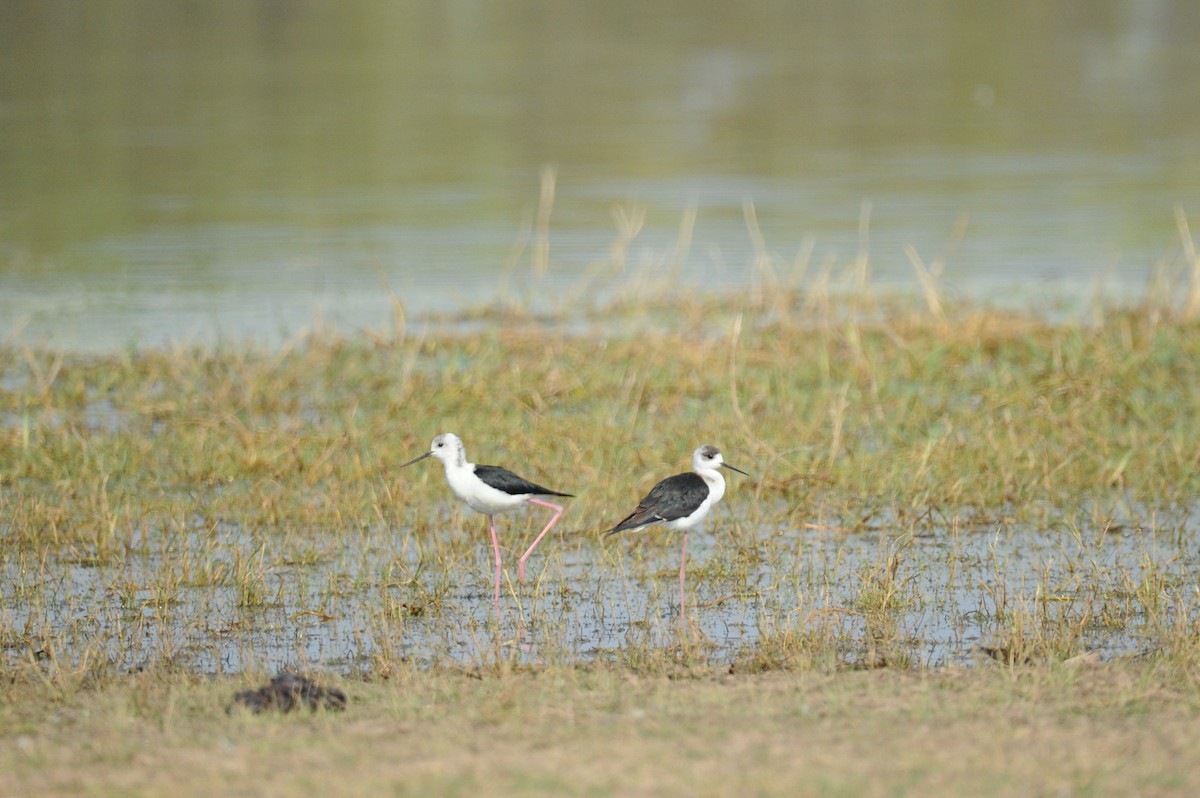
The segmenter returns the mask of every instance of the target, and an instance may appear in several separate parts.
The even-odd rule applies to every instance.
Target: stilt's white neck
[[[702,478],[709,488],[710,494],[708,500],[710,504],[714,504],[722,498],[725,492],[726,484],[724,479],[720,472],[715,469],[705,468],[696,469],[696,473]]]

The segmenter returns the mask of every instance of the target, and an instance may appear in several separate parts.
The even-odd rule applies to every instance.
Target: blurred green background
[[[384,2],[85,0],[4,0],[0,5],[0,336],[84,349],[222,336],[271,342],[313,319],[314,309],[345,326],[384,324],[390,312],[385,282],[411,311],[448,310],[492,296],[506,267],[527,268],[529,254],[514,256],[536,204],[542,167],[557,169],[548,292],[609,258],[615,206],[645,209],[645,226],[631,253],[632,264],[651,263],[669,247],[688,208],[699,214],[683,272],[689,285],[737,285],[753,253],[742,204],[753,201],[769,248],[788,260],[811,243],[814,265],[854,258],[863,203],[870,202],[870,256],[878,281],[910,283],[909,243],[929,259],[947,253],[945,284],[963,294],[1030,302],[1091,292],[1102,278],[1116,296],[1140,294],[1149,273],[1177,247],[1176,207],[1200,227],[1200,4],[1186,0],[1014,0],[1005,4],[948,0],[813,2]]]

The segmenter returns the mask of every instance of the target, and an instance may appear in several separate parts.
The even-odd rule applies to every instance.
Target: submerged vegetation
[[[873,746],[908,713],[969,733],[981,711],[1031,712],[1049,694],[1056,710],[1115,723],[1106,745],[1117,751],[1144,712],[1172,703],[1179,724],[1195,710],[1200,459],[1200,351],[1195,276],[1188,274],[1133,307],[1097,307],[1071,322],[946,299],[922,265],[922,294],[881,297],[870,290],[864,263],[852,266],[842,286],[830,274],[782,279],[767,258],[747,291],[704,297],[637,280],[609,288],[602,312],[539,312],[505,303],[443,323],[409,322],[398,305],[394,330],[344,335],[317,326],[275,351],[230,343],[211,349],[182,346],[85,356],[13,345],[0,348],[0,567],[4,570],[0,636],[7,673],[0,736],[28,735],[47,700],[71,707],[86,686],[123,726],[165,725],[170,746],[182,745],[172,717],[194,723],[213,688],[196,671],[258,673],[289,665],[400,683],[423,698],[364,683],[374,719],[416,726],[429,704],[446,704],[499,731],[532,712],[532,736],[549,734],[555,718],[620,730],[642,700],[622,697],[629,684],[656,711],[688,723],[666,692],[682,679],[690,700],[735,717],[730,735],[752,741],[754,725],[729,696],[764,678],[752,708],[786,693],[764,728],[885,707],[860,742]],[[450,503],[438,472],[397,471],[440,431],[458,432],[476,462],[498,462],[577,495],[520,586],[508,573],[505,628],[491,624],[485,526]],[[616,543],[599,539],[615,515],[704,442],[717,445],[753,477],[735,476],[702,544],[689,550],[690,623],[680,626],[672,592],[677,539],[656,530]],[[1011,669],[1050,667],[1031,681],[930,668],[968,663]],[[534,520],[507,517],[500,542],[513,552],[529,541]],[[1100,790],[1150,784],[1152,769],[1097,782]],[[832,674],[881,668],[890,676],[833,686]],[[556,788],[528,776],[505,764],[516,792]],[[1105,661],[1107,676],[1069,677],[1056,669]],[[1074,730],[1057,714],[1050,730],[1067,750]],[[454,722],[439,721],[428,746],[462,733]],[[925,702],[945,679],[951,710]],[[446,787],[445,754],[423,783]],[[496,676],[483,698],[464,673]],[[320,739],[334,720],[319,717],[305,734]],[[216,733],[202,722],[201,746],[216,745]],[[542,672],[554,703],[538,705]],[[1095,689],[1116,703],[1086,704]],[[930,747],[910,778],[937,758]],[[1196,773],[1177,772],[1177,784],[1196,784]],[[964,681],[984,696],[965,703]],[[92,735],[95,719],[70,725]]]

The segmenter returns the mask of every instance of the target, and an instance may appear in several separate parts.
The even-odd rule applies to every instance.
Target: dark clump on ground
[[[339,711],[345,708],[346,698],[344,692],[335,688],[323,688],[305,676],[289,673],[281,673],[271,679],[270,683],[258,689],[238,692],[228,708],[230,710],[237,706],[242,706],[257,714],[266,711],[274,710],[285,713],[302,706],[314,711],[320,708],[333,711]]]

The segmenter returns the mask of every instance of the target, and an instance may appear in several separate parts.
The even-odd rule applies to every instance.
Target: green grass
[[[1192,507],[1200,482],[1199,341],[1196,326],[1141,309],[1108,312],[1101,324],[1048,324],[1026,316],[964,308],[954,319],[900,304],[853,303],[816,320],[800,315],[806,296],[773,294],[770,308],[740,296],[631,307],[598,338],[552,326],[498,325],[484,333],[349,339],[330,334],[303,339],[280,353],[245,349],[141,351],[101,358],[0,349],[0,369],[11,389],[0,398],[5,559],[31,572],[48,558],[98,567],[150,556],[173,566],[150,586],[163,602],[180,586],[231,585],[246,608],[269,602],[271,567],[327,568],[403,531],[420,553],[419,605],[446,589],[433,577],[475,555],[475,540],[438,536],[447,502],[437,467],[396,470],[441,430],[457,431],[476,461],[509,463],[537,479],[577,494],[562,526],[588,541],[653,481],[683,468],[694,445],[713,442],[755,478],[734,477],[730,498],[735,559],[712,559],[695,573],[737,583],[737,557],[752,558],[755,530],[820,526],[912,536],[951,528],[990,531],[1003,524],[1095,530],[1125,520],[1152,525],[1154,510]],[[386,576],[362,558],[329,591],[414,582],[411,565],[395,561]],[[904,601],[892,593],[895,563],[863,576],[860,610]],[[639,332],[623,336],[621,317]],[[37,591],[22,579],[12,589]]]
[[[0,793],[71,793],[96,777],[94,794],[157,792],[531,793],[644,794],[1187,794],[1197,786],[1195,516],[1200,479],[1200,332],[1192,312],[1157,295],[1132,308],[1097,308],[1082,323],[946,301],[929,281],[921,298],[831,293],[826,277],[806,284],[759,279],[750,291],[717,297],[621,290],[603,314],[539,317],[522,307],[475,313],[486,329],[345,336],[319,329],[274,352],[231,344],[86,356],[0,346],[0,562],[5,574],[0,630],[8,676],[0,689]],[[538,665],[525,665],[454,597],[465,588],[488,595],[479,519],[453,512],[437,466],[397,470],[442,430],[459,433],[474,461],[509,464],[533,479],[577,494],[529,587],[510,586],[508,612],[535,621],[547,642]],[[601,542],[598,536],[655,481],[683,469],[699,443],[713,443],[753,478],[734,476],[708,549],[692,559],[690,588],[700,614],[747,601],[754,642],[715,663],[702,633],[675,634],[671,611],[678,542],[663,534]],[[250,677],[202,678],[187,663],[252,634],[320,628],[348,618],[371,643],[369,663],[302,662],[341,675],[353,702],[345,714],[279,718],[225,717],[223,705]],[[971,618],[999,663],[947,670],[924,668],[910,618]],[[568,619],[581,608],[611,621],[614,598],[649,590],[649,604],[617,646],[583,657]],[[1113,633],[1135,638],[1137,655],[1088,666],[1085,641]],[[1055,540],[1054,555],[1019,583],[1005,576],[1029,540]],[[508,549],[537,530],[529,519],[509,521]],[[969,612],[947,597],[963,581],[979,595]],[[239,661],[254,674],[258,648],[247,642]],[[1117,544],[1145,550],[1114,559]],[[415,657],[414,638],[433,649]]]
[[[581,493],[572,515],[608,520],[603,508],[628,501],[629,486],[685,464],[694,441],[711,441],[756,471],[755,497],[787,518],[825,508],[847,523],[849,504],[869,510],[854,523],[870,523],[872,501],[902,514],[939,508],[964,518],[965,509],[1037,520],[1043,509],[1120,497],[1151,504],[1183,501],[1197,489],[1197,337],[1194,325],[1157,323],[1138,312],[1114,314],[1100,326],[1050,325],[1020,317],[975,312],[949,329],[898,312],[872,323],[853,321],[816,326],[785,324],[715,300],[683,308],[677,325],[624,338],[618,328],[600,341],[551,328],[501,327],[482,333],[390,341],[311,338],[281,354],[246,350],[143,352],[111,357],[80,357],[0,349],[0,365],[10,386],[2,401],[5,502],[14,543],[34,550],[75,544],[99,557],[128,546],[139,530],[215,518],[252,526],[422,523],[403,507],[431,472],[397,473],[396,467],[441,430],[456,430],[476,459],[521,462]]]

